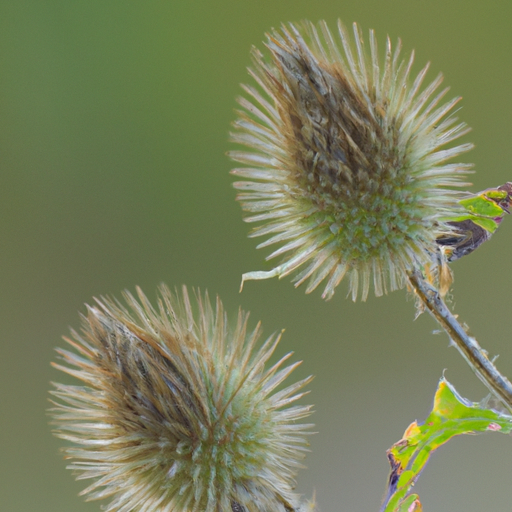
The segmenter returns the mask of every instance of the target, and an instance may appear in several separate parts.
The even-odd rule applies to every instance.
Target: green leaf
[[[383,512],[421,512],[421,506],[417,495],[407,495],[414,484],[434,451],[453,437],[457,435],[493,431],[509,434],[512,430],[512,416],[508,416],[486,407],[481,403],[473,403],[461,397],[450,383],[442,378],[439,383],[434,400],[433,409],[423,424],[419,424],[415,421],[407,428],[402,439],[393,445],[387,452],[391,467],[386,499],[382,508]]]
[[[487,189],[477,194],[459,201],[459,204],[466,210],[460,215],[454,218],[446,219],[450,222],[458,223],[466,220],[470,220],[490,233],[494,233],[499,225],[496,219],[502,218],[505,213],[502,202],[509,204],[508,200],[509,196],[507,191],[503,190],[499,188]]]
[[[397,512],[422,512],[422,506],[419,499],[418,495],[415,494],[411,494],[401,501],[397,508],[394,510]]]
[[[471,220],[476,224],[478,225],[487,231],[491,233],[494,233],[500,225],[493,219],[492,218],[474,217],[473,217]]]
[[[487,217],[499,217],[503,215],[503,209],[495,202],[490,199],[484,194],[481,194],[465,199],[460,200],[459,203],[464,207],[471,213],[478,216]]]
[[[466,220],[470,220],[492,234],[496,231],[499,225],[493,218],[477,217],[476,215],[471,214],[467,214],[458,216],[459,217],[451,218],[450,217],[449,222],[460,222]]]

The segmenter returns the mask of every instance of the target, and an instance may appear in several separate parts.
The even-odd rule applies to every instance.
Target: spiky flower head
[[[243,86],[248,98],[238,99],[243,109],[234,125],[233,141],[249,147],[250,151],[231,151],[231,158],[250,167],[233,169],[232,173],[248,180],[234,183],[242,208],[250,214],[246,222],[263,222],[250,236],[270,236],[257,247],[280,245],[267,259],[283,256],[282,262],[270,271],[244,273],[243,280],[281,277],[295,272],[296,286],[309,279],[306,293],[325,283],[323,298],[330,298],[343,278],[347,275],[353,300],[359,293],[365,301],[372,279],[376,295],[403,287],[408,270],[428,263],[437,250],[435,239],[451,231],[448,221],[461,211],[457,201],[460,196],[452,187],[467,185],[459,180],[469,169],[468,165],[445,162],[471,148],[470,143],[448,148],[444,147],[468,131],[466,125],[449,114],[460,98],[441,104],[447,89],[439,91],[442,75],[422,89],[428,65],[412,80],[413,53],[407,61],[400,60],[400,41],[394,51],[388,39],[383,62],[379,59],[375,34],[370,30],[369,54],[365,49],[360,29],[354,24],[354,43],[340,23],[335,38],[323,22],[317,28],[309,22],[301,26],[291,24],[268,35],[269,60],[253,49],[254,67],[249,71],[259,87]]]
[[[196,295],[197,302],[191,301],[185,287],[181,298],[162,287],[158,308],[154,309],[139,289],[137,299],[126,293],[127,307],[109,300],[98,301],[83,319],[82,335],[73,331],[73,339],[67,340],[75,351],[57,350],[65,362],[55,367],[84,382],[85,386],[56,384],[53,393],[58,399],[52,412],[58,426],[57,435],[72,443],[64,450],[79,478],[95,480],[83,493],[90,499],[113,498],[105,508],[109,512],[190,512],[243,512],[294,511],[300,508],[298,497],[292,491],[295,475],[306,446],[304,436],[310,425],[295,423],[309,415],[309,406],[289,405],[305,393],[297,393],[310,379],[303,380],[284,388],[280,386],[298,363],[282,368],[287,355],[269,369],[264,369],[279,340],[279,336],[272,336],[257,350],[260,325],[252,332],[247,331],[247,315],[240,310],[236,326],[229,328],[220,300],[213,308],[206,296]]]

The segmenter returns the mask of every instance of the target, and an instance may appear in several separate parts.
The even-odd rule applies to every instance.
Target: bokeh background
[[[78,313],[95,295],[116,295],[139,284],[154,300],[157,284],[198,286],[220,296],[234,317],[239,304],[263,322],[265,333],[287,328],[279,354],[292,350],[303,363],[298,376],[316,375],[309,398],[315,405],[317,432],[297,486],[307,496],[315,495],[322,511],[368,512],[378,509],[389,471],[385,451],[414,419],[423,419],[429,411],[435,387],[444,370],[462,394],[476,401],[487,394],[443,334],[434,335],[435,324],[426,314],[414,322],[414,305],[403,291],[362,304],[346,300],[343,286],[330,303],[293,288],[288,279],[248,283],[242,294],[237,293],[242,272],[264,268],[265,251],[255,251],[231,186],[228,133],[246,70],[251,45],[261,45],[265,32],[285,21],[326,19],[333,28],[337,19],[375,29],[382,48],[386,34],[402,38],[406,52],[417,50],[417,72],[427,60],[432,62],[431,80],[441,70],[453,94],[465,97],[459,114],[474,130],[465,138],[477,144],[467,158],[475,163],[474,191],[511,180],[511,3],[506,0],[483,2],[472,0],[292,0],[183,0],[109,1],[19,0],[0,2],[0,333],[0,510],[11,512],[90,512],[100,510],[100,503],[86,503],[76,495],[85,485],[74,481],[58,451],[61,442],[52,437],[46,414],[49,383],[62,377],[49,366],[61,336],[80,324]],[[512,441],[504,435],[481,435],[456,438],[434,456],[416,486],[426,510],[451,511],[509,510]],[[454,309],[493,356],[500,353],[499,368],[512,376],[512,346],[510,338],[512,220],[507,220],[492,241],[455,265]]]

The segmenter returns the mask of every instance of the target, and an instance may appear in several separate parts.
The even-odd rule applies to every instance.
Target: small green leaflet
[[[433,409],[423,424],[419,425],[416,421],[407,428],[402,439],[393,445],[387,452],[391,468],[386,496],[381,511],[386,512],[421,512],[422,508],[417,495],[408,494],[428,460],[432,452],[456,435],[493,431],[509,434],[512,430],[512,417],[487,408],[479,403],[472,403],[460,396],[449,382],[442,377],[439,383],[434,400]]]
[[[407,497],[401,501],[395,512],[422,512],[423,509],[417,494],[407,495]]]
[[[504,213],[504,209],[498,203],[507,198],[507,192],[496,189],[489,189],[478,194],[472,197],[460,200],[459,204],[465,208],[468,213],[454,219],[455,222],[466,220],[471,220],[491,233],[495,232],[499,225],[494,219],[503,217]]]
[[[512,202],[512,182],[508,182],[496,188],[490,188],[460,200],[459,203],[463,211],[455,218],[446,219],[448,225],[453,228],[453,232],[438,237],[436,241],[446,261],[454,261],[472,252],[491,237],[498,228],[505,215],[509,213]]]

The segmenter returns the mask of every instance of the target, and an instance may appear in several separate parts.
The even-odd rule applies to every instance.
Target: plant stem
[[[409,273],[409,280],[418,297],[434,318],[446,332],[472,370],[496,398],[506,407],[508,411],[512,413],[512,385],[508,379],[501,374],[478,343],[476,339],[468,335],[465,329],[448,308],[439,294],[438,290],[425,281],[422,274],[418,269]]]

